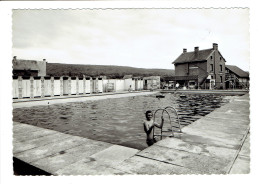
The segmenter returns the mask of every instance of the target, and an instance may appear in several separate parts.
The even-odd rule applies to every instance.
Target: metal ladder
[[[161,141],[163,136],[168,137],[174,137],[174,132],[177,133],[182,133],[180,122],[177,110],[174,107],[168,106],[163,109],[161,108],[157,109],[154,113],[154,120],[155,122],[156,114],[157,113],[161,111],[162,111],[161,116],[162,119],[164,117],[164,113],[166,113],[167,114],[169,119],[170,125],[171,128],[167,130],[165,130],[163,129],[164,123],[163,125],[161,129],[160,127],[160,134],[155,134],[155,127],[153,130],[153,138],[158,137],[156,136],[160,136]],[[169,109],[173,110],[176,116],[176,118],[174,119],[170,116]],[[171,135],[164,135],[162,134],[166,132],[171,133]],[[179,130],[174,130],[174,128],[176,128]],[[178,126],[176,126],[175,127],[176,122]],[[174,122],[175,124],[173,124]]]

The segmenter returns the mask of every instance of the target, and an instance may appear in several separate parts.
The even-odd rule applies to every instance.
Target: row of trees
[[[126,75],[131,75],[134,77],[158,76],[161,76],[161,78],[166,77],[170,77],[174,76],[174,70],[158,69],[147,69],[128,67],[121,66],[97,65],[81,65],[65,64],[51,63],[47,63],[46,67],[46,71],[48,76],[72,76],[70,77],[76,76],[81,77],[85,76],[94,77],[101,76],[105,76],[109,78],[122,78]]]

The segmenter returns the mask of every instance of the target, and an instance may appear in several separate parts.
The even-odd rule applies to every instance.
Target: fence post
[[[30,76],[30,98],[34,98],[34,80],[33,76]]]
[[[71,95],[71,77],[68,77],[68,95]]]
[[[22,95],[22,77],[20,76],[18,76],[18,97],[19,99],[23,98]]]
[[[44,93],[44,77],[42,75],[41,80],[41,97],[43,98],[45,96]]]
[[[54,97],[54,77],[52,75],[51,80],[51,97]]]
[[[76,78],[76,95],[79,95],[79,79],[77,75]]]
[[[60,96],[63,96],[63,77],[60,77]]]

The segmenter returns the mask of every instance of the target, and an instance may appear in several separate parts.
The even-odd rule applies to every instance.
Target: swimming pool
[[[35,107],[17,108],[13,110],[13,120],[19,122],[34,125],[45,128],[50,129],[69,134],[88,138],[139,149],[141,150],[147,147],[146,142],[146,136],[144,132],[142,123],[145,118],[144,112],[149,109],[154,111],[160,107],[173,106],[178,110],[180,117],[181,125],[186,126],[224,104],[228,102],[228,99],[219,95],[208,94],[206,95],[186,95],[182,97],[178,94],[166,94],[165,98],[157,99],[155,95],[150,95],[129,97],[108,99],[93,101],[86,101]]]

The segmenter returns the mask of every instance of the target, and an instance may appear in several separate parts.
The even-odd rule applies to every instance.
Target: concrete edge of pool
[[[54,175],[104,175],[147,174],[151,175],[156,174],[246,174],[250,172],[250,156],[249,109],[249,94],[242,96],[234,96],[230,102],[183,129],[183,134],[176,134],[175,138],[167,138],[141,151],[136,149],[130,148],[70,135],[25,124],[14,122],[13,133],[13,156],[18,159]]]
[[[193,94],[212,94],[229,95],[244,95],[248,93],[250,91],[246,90],[209,90],[199,89],[201,90],[195,89],[194,90],[192,89],[185,90],[181,89],[175,90],[169,89],[171,90],[161,90],[161,93],[176,93]]]
[[[111,98],[118,98],[135,96],[150,95],[158,93],[158,91],[138,91],[137,92],[133,92],[113,93],[109,93],[111,94],[106,93],[94,94],[84,95],[74,96],[76,95],[62,97],[58,96],[54,97],[34,98],[22,99],[13,99],[13,108],[18,108],[35,106],[42,105],[51,105],[60,103],[77,102],[82,102],[84,99],[84,101],[99,100]]]
[[[30,98],[20,98],[22,99],[15,98],[13,99],[13,103],[26,102],[38,101],[53,100],[65,99],[76,98],[82,98],[100,96],[121,95],[119,94],[133,94],[140,93],[153,92],[148,90],[147,90],[144,90],[140,91],[134,91],[128,92],[130,91],[113,92],[98,93],[84,94],[80,94],[76,95],[76,94],[71,95],[67,95],[61,96],[60,95],[54,96],[38,97]],[[158,91],[157,91],[155,92],[160,92]]]

